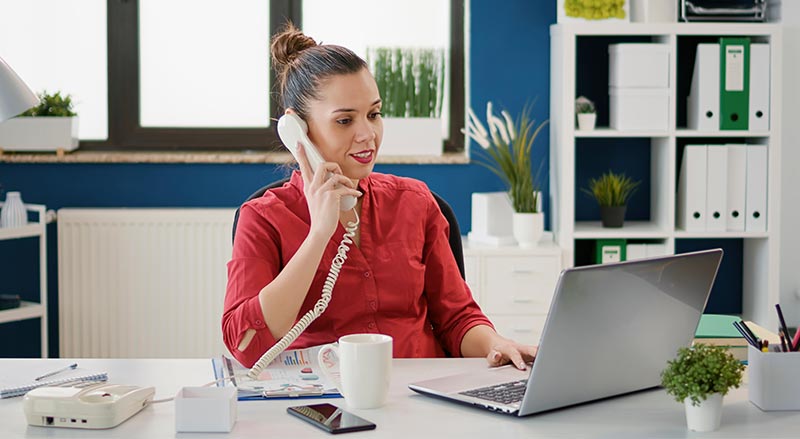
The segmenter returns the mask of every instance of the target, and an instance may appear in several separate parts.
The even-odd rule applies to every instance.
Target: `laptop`
[[[411,383],[408,388],[419,393],[519,416],[523,416],[650,388],[660,386],[660,373],[679,348],[690,345],[711,290],[723,253],[721,249],[703,251],[617,263],[570,268],[561,272],[541,338],[537,357],[527,372],[508,366]]]

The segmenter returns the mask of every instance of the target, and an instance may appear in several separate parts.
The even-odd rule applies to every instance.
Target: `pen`
[[[780,348],[781,348],[780,352],[790,352],[790,348],[788,346],[787,348],[786,338],[783,333],[782,330],[779,334],[779,336],[781,344]]]
[[[762,340],[762,349],[761,347],[762,352],[769,352],[769,341],[765,339],[766,340]]]
[[[77,363],[74,363],[70,365],[61,369],[48,373],[47,373],[36,378],[35,377],[35,381],[38,381],[43,379],[63,372],[68,370],[72,370],[78,367]]]
[[[760,343],[759,339],[746,324],[742,319],[740,322],[739,320],[739,325],[749,334],[752,340],[756,342],[756,347],[758,348],[761,343]]]
[[[781,330],[787,339],[790,337],[786,324],[781,308],[779,304],[776,304],[775,306],[779,319],[780,326],[779,331],[780,332]]]
[[[733,326],[739,331],[747,342],[749,344],[758,349],[760,349],[760,343],[759,343],[752,339],[748,333],[743,329],[739,323],[740,322],[732,322]]]

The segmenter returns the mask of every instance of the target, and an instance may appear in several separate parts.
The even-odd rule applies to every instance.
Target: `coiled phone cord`
[[[312,309],[307,312],[284,336],[257,361],[247,374],[248,378],[256,380],[261,372],[281,353],[317,318],[325,311],[331,299],[332,291],[343,265],[347,258],[347,252],[349,251],[360,222],[358,214],[354,208],[355,222],[348,222],[342,240],[332,261],[330,269],[322,289],[321,297],[317,301]]]

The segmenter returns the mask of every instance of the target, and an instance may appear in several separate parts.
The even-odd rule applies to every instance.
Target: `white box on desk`
[[[653,88],[621,88],[609,87],[610,103],[610,127],[620,131],[667,131],[669,127],[669,89]]]
[[[669,44],[647,43],[621,43],[608,45],[609,61],[609,87],[626,88],[669,88],[669,69],[670,48]]]
[[[230,432],[235,424],[237,416],[237,388],[232,386],[224,387],[182,387],[175,398],[175,422],[177,432]]]
[[[748,350],[749,398],[752,403],[764,411],[800,410],[800,382],[797,378],[800,370],[800,352],[761,352],[749,345]]]

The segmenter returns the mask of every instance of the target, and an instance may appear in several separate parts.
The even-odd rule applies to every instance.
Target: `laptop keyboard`
[[[526,384],[527,380],[520,380],[511,382],[460,392],[460,394],[487,400],[504,404],[511,404],[521,401],[525,392]]]

